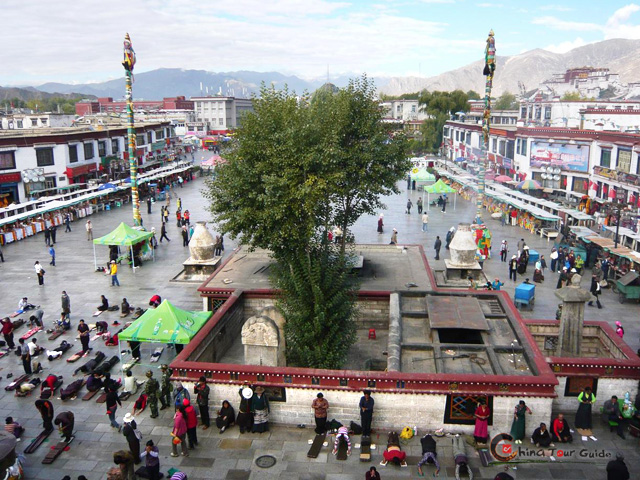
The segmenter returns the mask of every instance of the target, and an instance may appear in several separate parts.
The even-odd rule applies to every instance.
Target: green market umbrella
[[[132,341],[154,343],[177,344],[188,344],[214,313],[199,311],[186,311],[172,305],[168,300],[164,300],[156,309],[149,309],[126,329],[119,334],[119,341]]]

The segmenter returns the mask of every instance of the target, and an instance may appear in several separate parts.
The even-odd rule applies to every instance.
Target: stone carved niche
[[[244,323],[241,334],[244,351],[244,363],[251,365],[278,366],[285,366],[284,344],[281,340],[282,336],[277,324],[272,319],[265,316],[260,315],[251,317]]]
[[[262,309],[259,314],[259,316],[267,317],[273,321],[277,325],[280,335],[280,345],[283,352],[286,350],[286,343],[284,335],[284,331],[286,320],[282,314],[275,305],[271,305]],[[284,366],[284,363],[279,365]]]

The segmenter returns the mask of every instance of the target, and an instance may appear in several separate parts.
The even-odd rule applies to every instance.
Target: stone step
[[[483,299],[479,301],[479,302],[483,312],[485,316],[490,317],[502,317],[506,316],[505,312],[497,299]]]

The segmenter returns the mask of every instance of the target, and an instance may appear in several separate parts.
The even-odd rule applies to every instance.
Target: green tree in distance
[[[608,99],[612,98],[616,96],[616,91],[614,87],[610,85],[607,88],[600,91],[598,98],[603,99]]]
[[[429,92],[423,92],[419,100],[422,110],[430,116],[422,125],[422,137],[425,149],[429,152],[437,152],[442,142],[443,129],[444,125],[450,118],[451,114],[458,112],[469,112],[468,95],[459,89],[452,92],[443,92],[439,91]]]
[[[584,99],[578,91],[573,91],[571,92],[567,92],[561,97],[561,101],[579,101]]]
[[[519,106],[515,95],[507,91],[506,91],[496,100],[493,106],[494,110],[517,110]]]
[[[466,92],[466,94],[469,100],[480,100],[482,97],[477,92],[473,90],[470,90]]]

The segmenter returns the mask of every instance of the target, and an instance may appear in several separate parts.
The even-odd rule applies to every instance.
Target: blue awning
[[[462,157],[458,157],[453,161],[458,162],[462,162],[466,161],[466,158]]]

